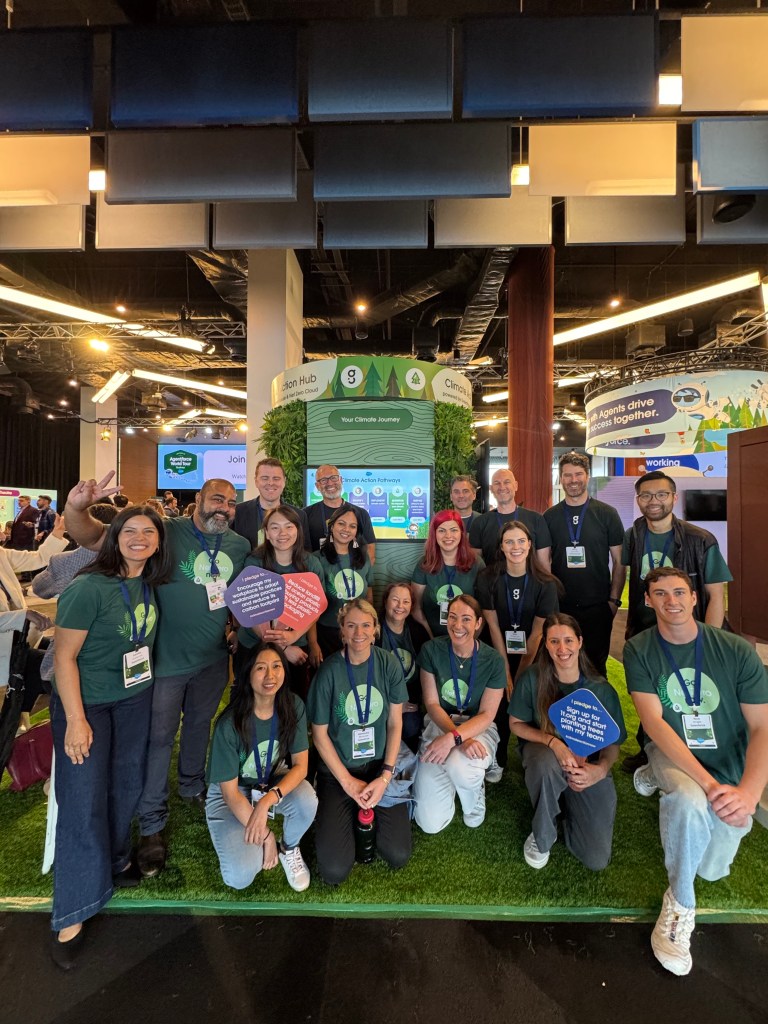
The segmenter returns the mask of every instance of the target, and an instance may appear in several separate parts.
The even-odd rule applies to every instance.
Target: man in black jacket
[[[305,514],[303,510],[282,501],[282,496],[286,482],[285,470],[277,458],[264,458],[256,465],[254,481],[259,493],[258,497],[238,504],[235,511],[233,530],[250,541],[253,550],[263,542],[263,517],[268,510],[285,503],[296,512],[301,522],[305,549],[310,550],[310,534]]]

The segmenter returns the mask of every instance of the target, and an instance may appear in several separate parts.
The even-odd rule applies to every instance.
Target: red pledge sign
[[[319,617],[327,607],[328,603],[320,580],[313,572],[287,574],[283,578],[285,585],[284,608],[279,617],[280,622],[303,634]]]

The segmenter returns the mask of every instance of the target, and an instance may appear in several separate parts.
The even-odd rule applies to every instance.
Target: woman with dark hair
[[[256,566],[281,575],[306,572],[313,572],[323,583],[323,572],[318,558],[303,549],[303,533],[298,515],[291,506],[279,505],[265,512],[262,525],[264,541],[245,561],[245,566]],[[292,691],[306,697],[306,670],[308,661],[315,666],[322,660],[314,624],[303,634],[278,624],[273,628],[269,623],[254,628],[240,627],[237,633],[237,647],[233,660],[233,666],[236,676],[256,645],[262,641],[275,643],[284,651],[289,667],[289,683]]]
[[[505,666],[503,658],[491,647],[478,639],[483,623],[481,607],[473,596],[463,595],[450,601],[447,618],[448,636],[435,638],[424,645],[420,655],[422,693],[427,712],[420,748],[420,762],[414,784],[415,820],[424,832],[437,833],[449,825],[455,813],[455,799],[458,794],[465,824],[472,828],[480,827],[485,817],[485,774],[495,758],[499,732],[493,722],[505,688]]]
[[[324,658],[342,649],[342,644],[338,623],[338,613],[345,603],[356,598],[364,598],[370,602],[372,598],[373,569],[367,550],[367,543],[363,534],[357,510],[352,506],[343,504],[328,518],[326,538],[318,554],[328,606],[319,619],[317,625],[317,638]]]
[[[517,680],[509,705],[510,729],[520,740],[520,752],[526,783],[534,810],[532,831],[524,843],[523,854],[528,865],[539,870],[545,866],[557,837],[557,819],[562,816],[565,845],[585,866],[595,871],[603,869],[610,861],[617,795],[610,772],[626,734],[619,698],[612,686],[597,674],[583,651],[583,639],[579,623],[569,615],[557,613],[547,616],[543,628],[543,640],[533,665]],[[558,735],[548,715],[551,704],[583,687],[598,698],[619,727],[620,736],[617,742],[586,758],[575,755]]]
[[[168,581],[172,568],[162,518],[149,506],[130,506],[118,514],[109,527],[96,559],[79,573],[58,599],[51,718],[56,761],[54,785],[58,808],[54,876],[52,957],[63,970],[72,967],[82,943],[84,921],[96,914],[110,899],[114,888],[134,886],[141,880],[131,857],[131,823],[142,791],[151,713],[153,676],[152,653],[158,616],[153,588]]]
[[[477,577],[484,564],[482,558],[472,552],[461,516],[453,510],[445,510],[437,513],[431,521],[424,551],[424,556],[414,572],[413,579],[415,598],[413,616],[428,632],[431,637],[447,635],[447,614],[450,601],[464,593],[474,596]]]
[[[248,887],[260,871],[272,869],[280,859],[290,886],[298,892],[308,888],[311,878],[298,845],[314,819],[318,800],[306,779],[308,764],[308,741],[305,705],[285,684],[289,666],[283,650],[275,643],[261,643],[242,665],[230,704],[222,713],[215,724],[208,765],[206,818],[225,884],[239,890]],[[278,846],[268,823],[277,813],[283,817],[283,836]],[[290,755],[291,768],[285,764]]]
[[[417,752],[423,717],[421,706],[421,688],[416,659],[423,645],[429,638],[423,626],[414,620],[411,614],[414,602],[414,589],[412,584],[407,582],[395,582],[387,585],[382,596],[380,617],[381,631],[376,640],[376,645],[392,653],[398,664],[408,691],[408,700],[403,706],[402,739],[413,752]]]
[[[530,665],[537,651],[545,617],[559,610],[558,596],[562,589],[560,582],[544,569],[536,556],[531,533],[526,525],[519,521],[509,520],[501,528],[495,560],[478,577],[477,586],[478,596],[490,634],[492,644],[504,659],[507,667],[507,702],[511,694],[515,678]],[[487,782],[499,782],[507,764],[510,733],[506,701],[501,701],[496,721],[500,740],[495,764],[488,771]]]

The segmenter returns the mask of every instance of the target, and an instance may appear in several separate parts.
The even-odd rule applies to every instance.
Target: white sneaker
[[[504,769],[499,765],[495,757],[494,758],[490,766],[486,769],[485,776],[486,782],[493,784],[500,782],[503,776]]]
[[[279,859],[283,867],[288,882],[292,889],[298,892],[306,890],[310,883],[310,874],[307,866],[303,859],[299,846],[286,850],[279,849]]]
[[[692,958],[690,952],[690,940],[695,924],[695,909],[684,907],[675,900],[670,888],[664,894],[662,909],[651,936],[651,943],[654,954],[664,968],[677,976],[687,975],[692,969]]]
[[[541,869],[546,866],[550,858],[550,851],[544,852],[539,850],[533,833],[531,833],[525,841],[523,849],[524,858],[527,864],[535,869]]]
[[[476,828],[480,826],[484,821],[486,814],[486,803],[484,786],[481,786],[475,807],[471,813],[463,813],[463,819],[464,823],[467,827]]]
[[[650,764],[647,764],[636,769],[633,775],[633,782],[636,792],[643,797],[651,797],[658,791],[659,787],[652,772]]]

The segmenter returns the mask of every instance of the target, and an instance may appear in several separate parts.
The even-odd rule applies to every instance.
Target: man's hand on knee
[[[719,818],[727,824],[737,828],[746,827],[756,807],[756,802],[753,797],[741,788],[723,784],[719,784],[708,791],[707,795],[710,805]]]

